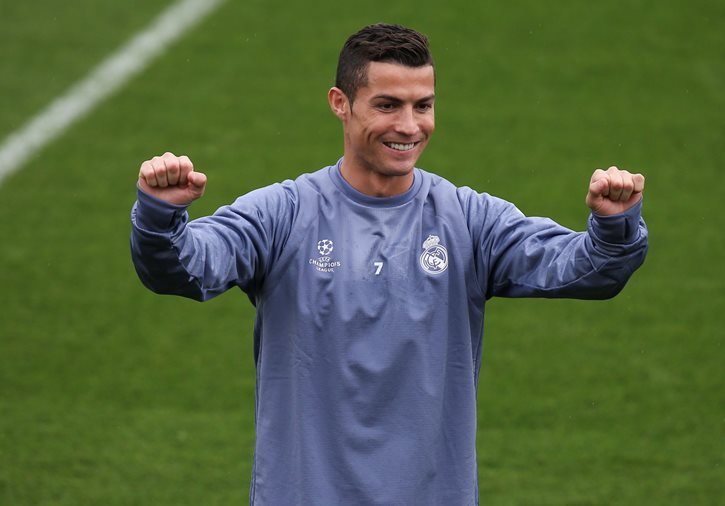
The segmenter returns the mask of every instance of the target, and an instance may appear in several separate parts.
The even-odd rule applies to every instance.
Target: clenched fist
[[[183,205],[188,205],[203,195],[206,186],[207,178],[205,174],[194,171],[192,161],[186,156],[177,156],[167,151],[163,156],[156,156],[149,160],[144,161],[141,165],[139,173],[138,184],[141,190],[148,194],[172,204]]]
[[[591,178],[586,201],[587,206],[596,214],[606,216],[622,213],[636,204],[641,200],[644,187],[645,179],[643,175],[638,173],[633,174],[625,170],[621,170],[613,166],[605,171],[601,169],[596,169]]]

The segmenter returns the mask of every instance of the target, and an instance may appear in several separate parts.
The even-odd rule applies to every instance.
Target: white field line
[[[179,0],[170,6],[149,25],[97,66],[82,80],[74,85],[63,95],[57,98],[19,129],[9,135],[0,145],[0,181],[16,171],[32,156],[51,142],[75,122],[87,114],[100,102],[115,92],[141,71],[169,45],[222,4],[224,0]]]

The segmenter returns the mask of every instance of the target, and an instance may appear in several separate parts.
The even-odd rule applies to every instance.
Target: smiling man
[[[373,61],[367,63],[365,84],[355,89],[341,75],[338,79],[338,85],[329,91],[328,98],[332,111],[339,117],[343,124],[345,153],[341,168],[342,175],[352,186],[366,194],[383,197],[402,193],[411,186],[414,178],[413,167],[425,148],[434,129],[434,71],[431,60],[420,66],[411,67],[395,62]]]
[[[415,166],[434,130],[435,72],[425,36],[396,24],[367,26],[349,38],[340,54],[336,85],[327,93],[330,106],[343,125],[344,155],[335,165],[251,192],[210,216],[189,222],[186,207],[203,194],[207,176],[195,171],[189,158],[168,153],[142,162],[138,182],[138,199],[132,212],[132,257],[141,280],[153,291],[205,300],[234,287],[241,288],[257,307],[254,344],[257,371],[256,412],[256,447],[249,502],[254,505],[367,505],[466,506],[478,504],[476,449],[476,393],[481,357],[485,301],[494,296],[608,298],[619,292],[647,254],[647,232],[640,215],[644,177],[614,168],[593,171],[586,199],[591,211],[586,232],[573,232],[548,219],[526,217],[511,203],[449,182]]]

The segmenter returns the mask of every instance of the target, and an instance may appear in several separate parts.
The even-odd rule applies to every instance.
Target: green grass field
[[[284,4],[255,0],[228,2],[124,88],[67,131],[0,186],[0,505],[246,505],[254,436],[253,309],[242,292],[231,292],[204,304],[151,294],[136,279],[128,251],[129,216],[139,162],[165,150],[188,154],[210,179],[206,196],[191,208],[192,217],[206,214],[251,189],[333,163],[342,152],[341,130],[324,97],[333,82],[337,53],[348,34],[377,20],[408,24],[430,35],[437,66],[437,132],[419,165],[454,181],[514,201],[526,214],[550,216],[572,228],[583,229],[587,215],[583,199],[591,170],[611,163],[647,174],[645,213],[651,237],[649,258],[621,295],[610,301],[493,300],[489,305],[479,396],[478,445],[481,505],[725,505],[725,398],[723,385],[725,289],[722,162],[725,133],[725,4],[716,0],[509,2],[367,2],[347,5],[316,1]],[[10,134],[162,11],[167,0],[78,0],[65,4],[37,0],[4,4],[0,9],[0,139]]]

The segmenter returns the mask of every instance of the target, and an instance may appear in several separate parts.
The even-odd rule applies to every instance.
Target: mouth
[[[383,142],[383,144],[392,149],[396,151],[403,152],[409,151],[415,148],[420,142],[403,143],[387,142]]]

